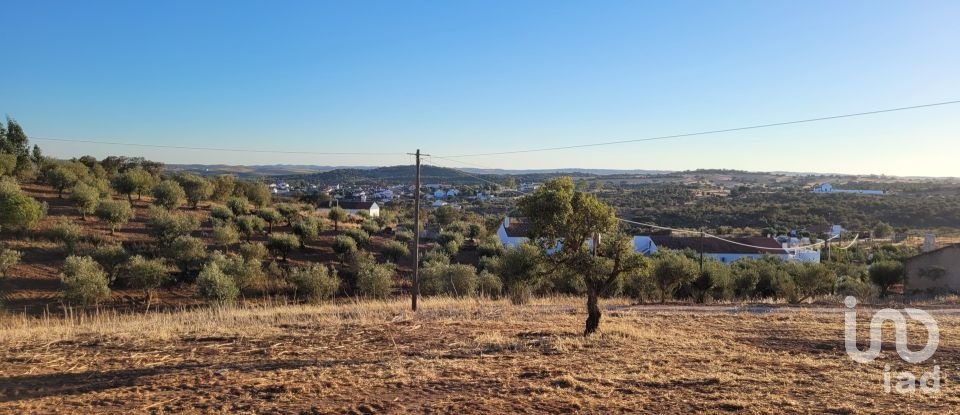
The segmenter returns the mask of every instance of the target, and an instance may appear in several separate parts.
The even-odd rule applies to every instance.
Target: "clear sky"
[[[666,2],[524,1],[230,1],[7,1],[2,4],[3,53],[0,62],[0,111],[17,119],[31,136],[135,143],[313,152],[407,152],[419,149],[437,155],[489,152],[635,138],[751,125],[960,99],[960,1],[670,1]],[[591,149],[461,159],[475,165],[508,168],[580,167],[646,169],[722,168],[911,175],[960,176],[960,104],[929,109],[769,129]],[[274,154],[178,150],[35,141],[54,156],[137,154],[169,163],[388,165],[411,162],[409,156]],[[434,164],[458,166],[438,158]]]

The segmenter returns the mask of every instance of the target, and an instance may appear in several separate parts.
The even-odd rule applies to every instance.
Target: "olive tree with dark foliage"
[[[601,316],[599,297],[618,282],[622,274],[633,271],[643,264],[630,249],[624,249],[629,238],[616,236],[617,223],[614,209],[600,201],[592,194],[575,191],[573,182],[567,177],[549,180],[533,193],[521,199],[518,205],[520,211],[530,222],[530,237],[544,252],[551,251],[544,259],[555,271],[564,267],[583,275],[586,287],[588,317],[586,321],[584,335],[590,335],[598,329]],[[590,254],[587,242],[593,238],[604,234],[613,236],[613,240],[596,250],[594,255]]]

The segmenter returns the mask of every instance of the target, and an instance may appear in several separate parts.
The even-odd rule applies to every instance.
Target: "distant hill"
[[[250,166],[242,165],[214,165],[192,164],[169,164],[164,167],[169,171],[174,172],[190,172],[202,175],[232,174],[241,177],[247,177],[282,176],[287,175],[308,174],[331,171],[344,168],[335,166],[295,165],[287,165],[283,164],[273,165],[254,165]],[[360,170],[377,168],[372,166],[355,166],[349,168]]]

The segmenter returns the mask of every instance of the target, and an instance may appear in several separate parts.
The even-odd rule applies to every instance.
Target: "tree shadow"
[[[297,369],[309,366],[328,367],[356,363],[350,360],[319,361],[315,360],[296,359],[279,361],[248,361],[222,364],[184,363],[146,368],[132,368],[128,369],[77,373],[57,373],[38,375],[9,376],[0,378],[0,402],[6,402],[42,398],[52,396],[74,395],[146,384],[145,378],[150,377],[191,372],[202,369],[211,371],[234,370],[243,372],[258,371],[272,371],[284,369]]]

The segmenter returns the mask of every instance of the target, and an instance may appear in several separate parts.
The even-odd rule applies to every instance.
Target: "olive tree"
[[[262,218],[252,215],[237,216],[236,224],[239,231],[246,236],[247,242],[250,242],[253,235],[262,231],[265,227],[266,223]]]
[[[904,278],[904,269],[903,264],[897,261],[889,260],[876,262],[869,267],[869,276],[871,281],[879,288],[881,297],[886,297],[890,287],[903,282]]]
[[[213,196],[214,186],[209,180],[194,174],[185,174],[178,177],[177,181],[182,187],[186,195],[186,199],[192,208],[196,209],[200,202],[207,201]]]
[[[322,265],[313,265],[305,267],[293,269],[289,277],[297,295],[301,295],[313,302],[317,302],[328,299],[334,296],[340,285],[340,278],[338,277],[336,269]]]
[[[31,197],[22,192],[19,186],[16,182],[11,179],[5,178],[0,181],[0,231],[21,231],[34,229],[39,223],[45,212],[45,206]]]
[[[170,180],[164,180],[153,188],[154,205],[162,207],[168,210],[172,210],[177,208],[183,204],[186,198],[186,195],[182,187],[176,181]]]
[[[77,209],[80,214],[82,219],[86,220],[87,216],[94,213],[100,202],[100,192],[95,188],[81,182],[76,185],[73,189],[70,196],[71,200],[77,204]]]
[[[240,294],[240,291],[235,280],[224,272],[217,261],[211,261],[203,266],[197,279],[197,284],[199,293],[202,298],[212,303],[219,305],[224,305],[234,302]]]
[[[289,253],[298,247],[300,243],[296,235],[284,233],[280,233],[278,234],[271,235],[266,245],[268,249],[276,255],[281,256],[282,260],[286,262]]]
[[[630,272],[643,264],[632,255],[632,250],[623,249],[627,238],[617,237],[607,250],[595,247],[595,255],[590,255],[587,246],[587,241],[604,234],[616,234],[617,222],[613,208],[597,199],[593,194],[577,191],[569,177],[550,180],[534,192],[519,201],[518,208],[530,221],[530,239],[540,247],[543,252],[552,251],[552,255],[545,255],[544,259],[555,267],[582,273],[586,285],[588,317],[586,321],[584,334],[589,335],[597,330],[600,320],[599,296],[608,291],[619,281],[622,274]]]
[[[123,200],[118,200],[106,199],[101,201],[95,213],[100,220],[110,225],[110,234],[113,235],[117,228],[127,223],[133,216],[133,211],[130,202]]]
[[[347,212],[343,209],[337,206],[330,209],[328,215],[328,219],[334,222],[335,231],[339,231],[339,223],[345,221],[349,216]]]
[[[156,290],[160,288],[169,278],[169,268],[162,259],[147,259],[139,255],[133,257],[125,264],[123,274],[126,281],[130,287],[139,289],[143,291],[144,297],[145,310],[149,310],[155,295]]]
[[[128,196],[128,201],[132,202],[132,194],[137,194],[140,200],[143,194],[150,191],[154,183],[154,177],[147,171],[140,167],[134,167],[123,172],[115,176],[111,183],[112,187],[120,194],[124,194]]]
[[[257,211],[257,216],[264,220],[268,226],[268,233],[272,233],[274,225],[280,222],[284,218],[276,209],[270,208],[262,208]]]
[[[95,305],[110,296],[107,275],[98,263],[90,257],[68,256],[65,262],[60,276],[63,287],[63,299],[65,303],[83,306]]]
[[[312,217],[308,217],[299,220],[293,223],[292,226],[293,233],[297,235],[300,239],[300,248],[303,249],[306,242],[316,240],[320,235],[323,229],[323,224],[319,219]]]

